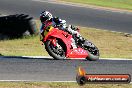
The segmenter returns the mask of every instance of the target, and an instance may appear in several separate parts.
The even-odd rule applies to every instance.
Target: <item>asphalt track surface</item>
[[[88,74],[128,74],[132,75],[132,60],[113,60],[102,60],[102,59],[98,61],[94,61],[78,60],[55,60],[44,58],[36,58],[18,57],[0,57],[0,81],[37,81],[76,81],[77,68],[80,66],[84,68]]]
[[[132,13],[130,12],[124,13],[126,12],[117,12],[105,10],[92,9],[90,8],[80,7],[68,5],[62,5],[58,3],[51,3],[55,0],[0,0],[0,14],[17,14],[15,13],[21,14],[19,13],[29,14],[29,15],[34,17],[35,18],[39,18],[39,13],[44,10],[47,10],[54,14],[52,15],[59,16],[61,18],[66,20],[68,24],[73,24],[79,26],[91,27],[104,29],[114,31],[129,33],[132,33]]]
[[[11,58],[4,57],[0,58],[0,80],[15,80],[44,81],[75,81],[76,71],[78,66],[82,66],[86,69],[87,73],[96,74],[109,74],[113,73],[116,74],[128,74],[132,75],[132,69],[131,71],[132,65],[132,61],[126,60],[101,60],[92,62],[88,61],[80,60],[52,60],[45,58],[39,58],[41,59],[35,58],[25,58],[17,57]],[[121,32],[132,33],[131,29],[132,27],[132,14],[130,13],[124,13],[101,10],[73,6],[50,3],[37,1],[27,0],[0,0],[0,14],[19,14],[21,13],[28,14],[36,18],[39,18],[39,13],[43,10],[48,10],[54,14],[55,15],[60,17],[64,19],[70,24],[93,27],[97,28],[101,28],[113,31],[117,31]]]

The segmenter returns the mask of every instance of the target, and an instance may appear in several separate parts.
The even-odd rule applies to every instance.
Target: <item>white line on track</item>
[[[13,58],[17,58],[18,57],[19,58],[20,57],[29,59],[28,58],[30,59],[31,58],[39,59],[44,58],[49,59],[53,59],[53,57],[49,56],[0,56],[0,58],[7,58],[5,57],[9,58],[8,57]],[[101,60],[130,60],[131,62],[132,58],[127,59],[129,58],[98,58]],[[74,60],[79,59],[86,59],[84,58],[66,58],[69,59],[74,59],[72,60],[76,59]]]
[[[75,81],[43,81],[31,80],[0,80],[0,82],[77,82]]]
[[[28,80],[0,80],[0,82],[58,82],[59,83],[64,82],[73,83],[71,82],[76,83],[76,81],[40,81]],[[132,84],[132,82],[131,82],[128,84]]]
[[[23,56],[21,57],[34,58],[45,58],[52,59],[54,57],[46,56]],[[131,59],[121,58],[100,58],[102,61],[102,59],[105,60],[132,60],[132,57]],[[73,59],[85,59],[83,58],[70,58]]]

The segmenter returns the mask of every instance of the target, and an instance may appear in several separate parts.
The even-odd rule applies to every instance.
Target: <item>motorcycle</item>
[[[45,46],[45,48],[49,55],[53,57],[55,59],[66,59],[71,58],[76,59],[81,58],[92,61],[95,61],[99,59],[99,51],[97,47],[92,43],[87,40],[86,40],[82,43],[83,42],[79,42],[79,41],[76,37],[76,42],[77,48],[73,48],[72,44],[72,40],[70,40],[74,37],[73,36],[67,32],[64,31],[54,27],[50,24],[53,24],[50,22],[44,25],[46,26],[43,29],[42,37],[42,41]]]

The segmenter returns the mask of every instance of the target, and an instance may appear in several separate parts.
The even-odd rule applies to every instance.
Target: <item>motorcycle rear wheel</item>
[[[56,40],[58,41],[58,45],[62,48],[60,49],[58,49],[51,44],[51,41],[47,40],[45,43],[45,48],[49,55],[51,56],[56,60],[65,59],[66,58],[65,55],[65,49],[62,42],[60,40]]]
[[[92,42],[86,41],[85,44],[84,48],[85,46],[85,50],[87,50],[88,54],[89,55],[85,58],[90,61],[95,61],[99,60],[99,50]],[[92,47],[91,48],[91,46],[92,46]]]
[[[90,61],[95,61],[99,60],[99,51],[97,47],[95,46],[96,51],[97,49],[96,54],[94,54],[91,52],[87,50],[88,54],[89,55],[85,58]]]
[[[91,54],[88,50],[88,56],[85,58],[90,61],[95,61],[99,60],[99,55],[95,55]]]

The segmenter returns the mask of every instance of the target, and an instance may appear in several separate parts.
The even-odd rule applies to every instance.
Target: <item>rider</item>
[[[76,36],[80,41],[84,41],[84,39],[79,33],[77,30],[79,29],[74,27],[75,26],[69,25],[67,28],[66,23],[66,21],[61,19],[58,17],[53,17],[51,13],[47,11],[44,11],[40,13],[40,18],[42,25],[40,29],[40,32],[42,35],[43,31],[44,26],[45,28],[45,23],[48,22],[52,22],[52,26],[54,27],[58,27],[61,31],[62,30],[66,31],[73,35],[77,35]],[[77,48],[76,45],[75,41],[76,40],[72,39],[72,46],[73,48]]]

